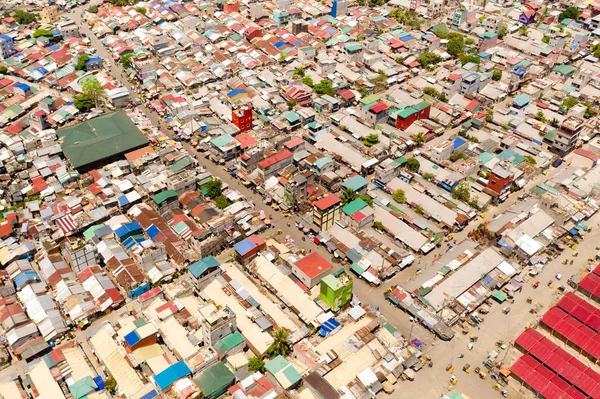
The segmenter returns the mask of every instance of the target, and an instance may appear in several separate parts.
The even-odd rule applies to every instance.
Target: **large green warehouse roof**
[[[63,152],[70,162],[73,168],[78,169],[93,165],[101,161],[110,159],[141,147],[147,145],[148,141],[126,114],[122,110],[82,122],[76,125],[58,130],[57,134],[59,138],[63,138],[62,147]]]

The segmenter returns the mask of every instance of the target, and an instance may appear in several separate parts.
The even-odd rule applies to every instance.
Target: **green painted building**
[[[320,290],[320,297],[332,310],[336,311],[344,307],[352,299],[353,285],[353,280],[342,270],[330,275],[325,276],[321,281]]]

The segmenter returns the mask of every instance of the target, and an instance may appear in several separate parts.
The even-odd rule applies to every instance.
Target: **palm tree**
[[[424,132],[421,131],[415,136],[414,141],[417,147],[420,147],[425,141],[425,136]]]
[[[280,327],[274,331],[273,338],[273,342],[266,352],[269,357],[275,357],[279,355],[286,357],[291,351],[291,342],[289,341],[289,337],[290,331],[284,328]]]
[[[356,192],[350,188],[346,188],[343,193],[342,196],[342,200],[344,204],[347,204],[353,201],[357,196],[356,197]]]
[[[306,68],[302,66],[296,67],[293,73],[293,78],[295,79],[299,77],[303,77],[305,76]]]

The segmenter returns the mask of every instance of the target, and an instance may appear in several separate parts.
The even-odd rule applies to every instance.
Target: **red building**
[[[239,2],[234,0],[235,1],[229,1],[224,4],[223,9],[224,13],[227,14],[235,13],[239,13],[240,7],[240,6]]]
[[[494,167],[491,172],[489,177],[486,191],[491,194],[497,197],[501,196],[508,191],[513,182],[514,178],[514,174],[509,168],[499,164]]]
[[[262,30],[256,27],[250,27],[244,31],[244,36],[250,41],[254,40],[254,39],[262,37]]]
[[[412,124],[418,120],[429,119],[431,106],[428,102],[421,102],[421,103],[414,105],[410,107],[406,107],[395,114],[396,117],[395,126],[400,129],[405,130],[409,128]]]
[[[252,129],[252,121],[253,115],[251,106],[244,106],[232,110],[232,124],[236,126],[241,131],[239,132],[244,132]]]

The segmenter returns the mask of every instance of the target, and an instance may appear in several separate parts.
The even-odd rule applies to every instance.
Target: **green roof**
[[[217,137],[211,140],[211,142],[215,147],[220,148],[224,147],[232,141],[234,140],[233,137],[227,134],[223,134],[223,135]]]
[[[352,189],[353,191],[357,191],[367,186],[368,182],[365,178],[359,175],[355,175],[342,183],[342,187]]]
[[[300,118],[298,114],[294,112],[290,111],[285,114],[285,118],[291,123],[297,122]]]
[[[352,271],[354,271],[358,276],[362,275],[365,271],[359,264],[355,263],[353,263],[350,267]]]
[[[490,160],[494,158],[494,155],[487,152],[485,152],[478,156],[478,160],[480,161],[481,165],[483,165],[490,161]]]
[[[359,198],[357,198],[343,207],[342,210],[344,213],[350,216],[359,211],[363,209],[368,205],[363,199]]]
[[[336,290],[340,289],[343,285],[341,281],[337,278],[331,274],[326,276],[321,280],[322,285],[323,284],[324,284],[334,290]]]
[[[484,33],[479,35],[480,38],[492,38],[497,37],[497,33],[489,31],[488,31]]]
[[[279,355],[266,363],[265,367],[267,371],[271,374],[281,383],[283,382],[284,390],[291,386],[300,381],[301,377],[297,370],[290,363],[290,362],[280,355]]]
[[[244,343],[245,341],[244,337],[237,331],[236,331],[224,337],[215,343],[214,348],[222,355],[226,354],[230,350]]]
[[[553,71],[558,72],[564,75],[568,75],[572,74],[575,70],[572,66],[564,64],[560,64],[562,65],[555,66],[553,69]]]
[[[180,159],[173,164],[170,168],[173,173],[177,173],[184,169],[192,163],[191,158],[187,156],[181,159]]]
[[[553,142],[556,138],[557,134],[557,130],[553,130],[548,132],[547,132],[545,136],[544,135],[544,139]]]
[[[413,108],[418,111],[421,111],[425,109],[431,105],[428,102],[424,101],[423,101],[417,104],[412,106],[411,108]]]
[[[83,122],[73,126],[58,130],[57,136],[63,139],[61,147],[65,155],[75,169],[90,165],[131,151],[146,146],[149,142],[123,111],[119,111]]]
[[[87,376],[68,387],[74,399],[88,398],[86,396],[97,389],[97,385],[94,381],[90,376]]]
[[[178,197],[177,193],[173,190],[166,190],[157,194],[153,197],[153,201],[154,201],[156,205],[159,205],[165,201],[172,198],[176,198]]]
[[[362,50],[362,46],[354,43],[355,44],[349,44],[345,45],[345,47],[346,51],[350,52],[354,52]]]
[[[497,301],[500,303],[502,303],[507,300],[507,295],[503,292],[496,290],[492,293],[492,297]]]
[[[234,383],[235,377],[233,373],[221,362],[217,362],[216,364],[208,368],[203,371],[193,379],[196,384],[202,391],[205,398],[216,397],[223,393],[226,389]]]
[[[531,102],[531,98],[527,95],[525,94],[521,94],[516,97],[515,97],[513,101],[517,106],[521,107],[530,103]]]
[[[411,115],[417,112],[417,110],[412,107],[407,107],[398,112],[398,115],[403,118],[406,118]]]
[[[370,104],[379,101],[380,97],[379,96],[375,94],[372,94],[365,97],[363,97],[360,101],[363,105]]]
[[[94,235],[95,231],[106,226],[103,224],[97,224],[99,225],[94,225],[85,230],[83,234],[85,239],[88,240],[94,237]]]

